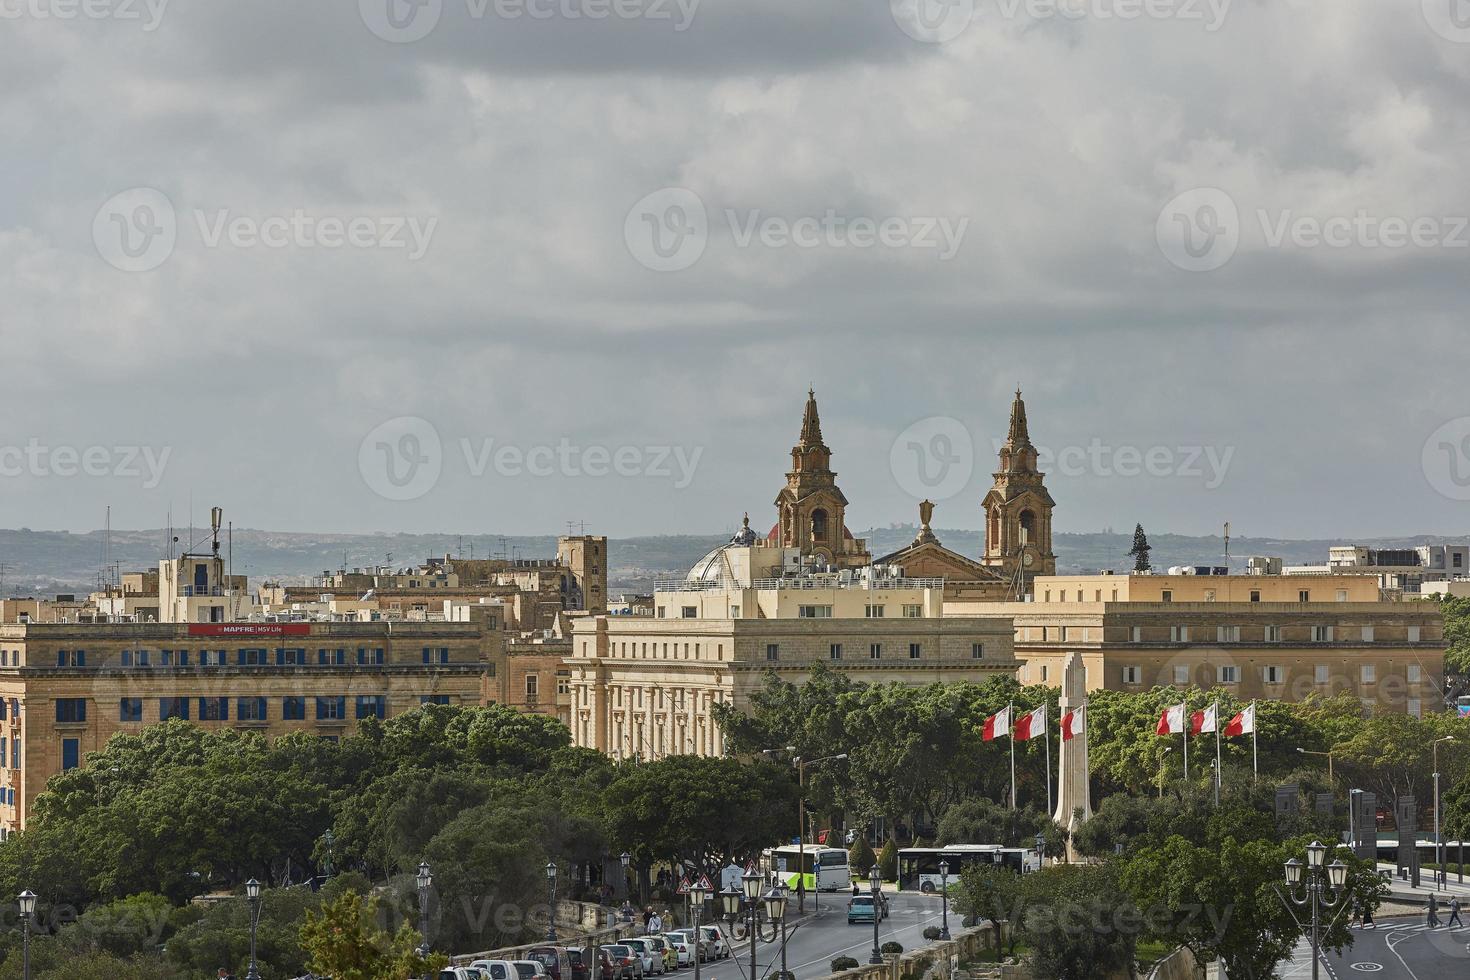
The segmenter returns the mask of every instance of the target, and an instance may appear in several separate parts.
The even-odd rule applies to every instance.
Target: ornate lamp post
[[[555,925],[556,895],[557,869],[554,862],[548,861],[545,870],[548,883],[550,911],[547,938],[548,942],[554,944],[557,940]]]
[[[621,854],[619,858],[622,870],[621,885],[621,890],[625,901],[629,896],[629,888],[627,878],[627,874],[631,861],[631,855],[626,851]]]
[[[19,914],[23,927],[23,980],[30,980],[29,957],[29,945],[30,925],[35,914],[37,902],[37,895],[28,889],[18,895]]]
[[[772,935],[769,941],[773,942],[780,937],[781,972],[775,980],[792,980],[787,967],[786,950],[786,918],[787,896],[785,890],[773,887],[767,892],[762,901],[765,906],[767,917],[772,924]],[[779,934],[775,928],[779,925]]]
[[[246,883],[246,895],[249,907],[250,923],[250,960],[245,980],[260,980],[256,956],[257,948],[257,934],[261,908],[261,885],[259,881],[253,878]]]
[[[881,965],[883,961],[879,946],[879,921],[881,917],[881,874],[879,866],[875,863],[870,872],[870,884],[873,901],[873,917],[874,925],[873,946],[869,962],[873,965]]]
[[[694,980],[700,980],[700,964],[703,944],[702,935],[700,931],[700,921],[704,906],[708,898],[708,891],[701,882],[696,881],[690,888],[689,895],[691,918],[691,930],[693,942],[692,954],[694,973]]]
[[[422,941],[417,951],[420,957],[426,957],[431,953],[427,933],[428,926],[427,919],[427,912],[430,889],[432,885],[432,870],[426,861],[420,864],[417,870],[416,881],[418,894],[420,918],[420,930]]]
[[[1327,848],[1315,839],[1307,848],[1307,865],[1294,857],[1285,863],[1285,875],[1290,901],[1299,906],[1311,908],[1312,978],[1317,980],[1319,973],[1320,938],[1320,915],[1323,910],[1330,910],[1345,898],[1343,890],[1348,868],[1339,859],[1324,868],[1323,864]]]
[[[947,885],[949,870],[948,861],[942,861],[939,867],[941,878],[941,890],[943,895],[942,916],[942,926],[939,938],[946,941],[952,939],[947,922],[947,908],[948,904]]]

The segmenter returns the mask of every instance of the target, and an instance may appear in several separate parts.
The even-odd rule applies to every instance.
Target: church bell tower
[[[999,451],[999,469],[994,475],[995,483],[982,502],[986,520],[984,564],[993,568],[1008,581],[1016,583],[1017,592],[1029,592],[1035,575],[1055,575],[1056,561],[1052,548],[1052,514],[1055,504],[1044,484],[1044,475],[1037,469],[1037,451],[1030,441],[1025,404],[1018,388],[1012,407],[1007,439]]]

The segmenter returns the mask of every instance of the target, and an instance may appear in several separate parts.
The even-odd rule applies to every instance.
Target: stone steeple
[[[836,475],[831,468],[831,450],[824,444],[814,390],[809,390],[804,410],[799,440],[791,450],[792,462],[786,485],[777,496],[778,522],[771,537],[783,547],[800,548],[804,554],[816,556],[839,567],[850,567],[865,564],[870,559],[865,550],[847,532],[844,521],[848,500],[836,484]]]
[[[994,476],[994,484],[982,503],[986,516],[984,563],[1015,584],[1015,592],[1028,591],[1033,576],[1055,574],[1056,563],[1052,548],[1051,514],[1055,505],[1038,467],[1038,451],[1031,441],[1025,403],[1018,387],[1012,404],[1007,438],[998,453],[999,464]]]

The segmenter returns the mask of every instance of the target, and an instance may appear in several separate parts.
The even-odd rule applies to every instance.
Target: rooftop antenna
[[[220,541],[219,537],[222,523],[222,508],[216,506],[211,508],[210,514],[212,549],[212,553],[215,558],[220,558]]]
[[[1230,524],[1228,521],[1224,523],[1223,535],[1224,543],[1224,558],[1228,569],[1230,554],[1229,548],[1230,544]]]

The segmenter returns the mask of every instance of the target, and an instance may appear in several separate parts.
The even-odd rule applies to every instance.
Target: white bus
[[[763,851],[762,862],[766,870],[772,873],[778,881],[795,891],[801,876],[805,877],[805,889],[809,891],[843,891],[852,887],[847,851],[840,848],[809,844],[804,849],[797,845],[785,845]]]
[[[1036,849],[1010,848],[994,845],[958,844],[940,848],[906,848],[898,850],[898,890],[931,893],[939,890],[942,886],[941,863],[948,864],[948,883],[954,885],[964,869],[975,865],[1007,867],[1019,873],[1025,873],[1040,870],[1041,858]]]

